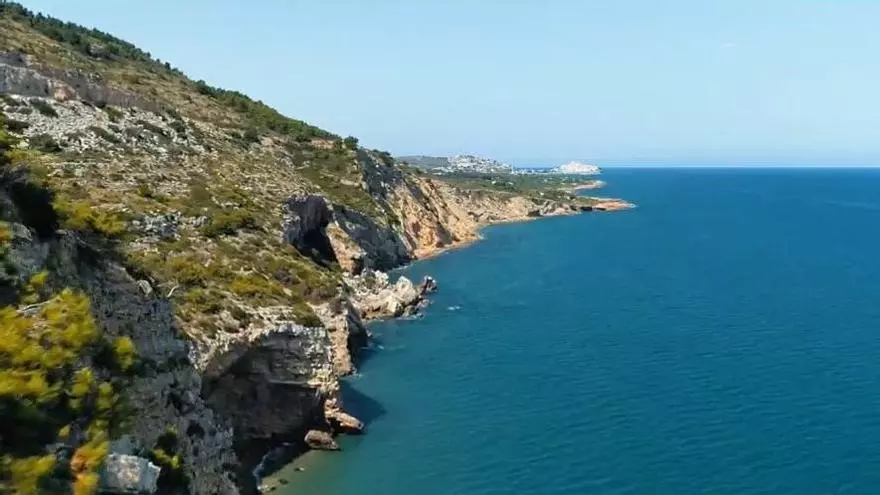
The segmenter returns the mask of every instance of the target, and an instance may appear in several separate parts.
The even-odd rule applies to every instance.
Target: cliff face
[[[236,447],[254,440],[289,440],[322,439],[326,433],[359,432],[364,426],[345,412],[338,379],[355,370],[356,354],[369,340],[365,321],[416,312],[435,282],[390,281],[384,271],[479,238],[479,227],[492,223],[626,206],[623,202],[582,201],[562,195],[522,194],[466,187],[402,169],[385,153],[356,147],[328,133],[285,117],[241,95],[194,82],[116,39],[71,46],[39,30],[39,22],[9,15],[3,3],[0,22],[0,139],[12,134],[22,141],[0,149],[0,226],[14,234],[4,245],[16,283],[0,278],[0,302],[15,307],[24,282],[46,270],[54,287],[72,287],[87,295],[96,324],[106,338],[130,338],[140,364],[137,373],[116,384],[133,420],[113,436],[106,459],[120,459],[119,466],[143,466],[171,428],[177,438],[173,449],[185,482],[174,489],[196,493],[234,493],[251,480],[233,475],[241,466]],[[38,203],[17,193],[22,178],[9,170],[28,170],[31,189],[41,189]],[[117,470],[103,475],[116,486],[122,478]],[[149,469],[133,486],[150,486]],[[75,437],[63,440],[73,449],[84,443]],[[159,487],[168,490],[168,466]],[[72,462],[58,453],[58,463]]]
[[[237,487],[230,468],[238,463],[232,448],[234,436],[232,425],[213,411],[202,397],[202,377],[190,359],[191,345],[176,326],[170,301],[158,295],[149,282],[132,277],[119,263],[100,259],[94,250],[71,232],[41,240],[34,229],[18,222],[13,211],[6,209],[3,216],[6,227],[14,234],[8,243],[7,266],[23,280],[49,269],[53,285],[77,288],[88,296],[96,323],[106,337],[128,336],[134,343],[141,365],[134,376],[127,381],[123,400],[136,414],[125,433],[114,439],[110,447],[115,454],[145,456],[156,446],[160,436],[171,428],[178,433],[178,454],[184,459],[192,490],[197,493],[234,493]],[[7,206],[15,204],[6,194],[0,194],[0,203]]]

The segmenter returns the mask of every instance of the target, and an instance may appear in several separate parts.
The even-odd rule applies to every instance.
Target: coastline
[[[561,209],[536,216],[521,216],[478,222],[473,232],[472,237],[421,253],[410,262],[382,272],[387,275],[418,262],[428,260],[455,250],[463,249],[484,240],[483,230],[489,227],[510,224],[526,223],[552,217],[566,217],[589,213],[601,213],[627,210],[636,208],[635,204],[617,198],[589,198],[600,201],[588,210]],[[272,493],[289,484],[289,477],[303,471],[311,470],[319,457],[324,458],[320,453],[325,451],[318,449],[286,449],[282,446],[266,452],[260,464],[254,467],[253,475],[257,483],[257,493]],[[270,473],[261,477],[257,476],[256,471],[271,455],[278,455],[279,459],[271,461],[278,466]],[[398,316],[370,317],[365,315],[362,322],[368,327],[378,322],[407,317],[404,315]],[[353,356],[355,365],[360,363],[362,356],[360,351]],[[344,433],[339,436],[345,438],[353,435]],[[360,434],[369,434],[366,429]],[[277,449],[284,452],[279,455]]]
[[[600,209],[593,205],[593,210],[583,211],[577,210],[573,211],[571,210],[537,216],[528,216],[482,222],[478,222],[476,230],[475,237],[468,239],[454,242],[448,245],[434,249],[416,258],[411,262],[416,262],[433,258],[451,251],[467,247],[480,241],[484,240],[483,229],[490,227],[499,225],[523,223],[531,222],[553,217],[573,216],[595,212],[600,213],[622,211],[637,208],[635,204],[623,200],[606,198],[595,198],[604,200]],[[409,264],[394,268],[394,270],[410,265]]]

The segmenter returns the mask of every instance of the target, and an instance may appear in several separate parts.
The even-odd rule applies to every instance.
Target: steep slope
[[[359,431],[363,425],[343,412],[338,377],[353,370],[352,356],[368,339],[363,319],[403,314],[418,305],[433,284],[390,283],[380,272],[478,237],[478,228],[487,223],[624,205],[558,194],[510,192],[446,182],[399,165],[388,153],[359,147],[357,142],[289,118],[241,94],[194,81],[128,43],[101,32],[33,14],[16,4],[0,1],[0,115],[3,159],[0,171],[0,235],[7,274],[0,280],[5,332],[13,336],[49,317],[28,307],[70,305],[74,293],[88,337],[85,350],[47,371],[58,391],[44,404],[22,403],[21,387],[0,387],[4,424],[23,408],[43,414],[63,406],[65,414],[51,418],[49,434],[22,451],[11,448],[12,432],[0,431],[0,484],[9,489],[19,482],[42,486],[81,482],[86,494],[100,471],[105,486],[124,484],[148,492],[155,481],[163,492],[232,493],[252,482],[239,470],[242,446],[253,440],[301,440],[306,430]],[[98,378],[76,389],[96,404],[108,383],[133,421],[116,423],[63,401],[62,394],[86,368]],[[105,347],[119,345],[126,369],[100,358]],[[23,476],[21,466],[44,462],[37,477]],[[0,384],[21,374],[7,364]],[[51,433],[72,424],[81,434]],[[18,348],[9,348],[5,363],[14,360]],[[98,419],[102,426],[90,434],[88,425]],[[52,346],[47,340],[26,345]]]

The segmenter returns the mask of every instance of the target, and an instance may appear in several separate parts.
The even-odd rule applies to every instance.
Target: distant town
[[[438,174],[474,173],[528,175],[537,174],[573,175],[596,175],[601,173],[601,169],[597,165],[583,163],[575,161],[552,168],[517,168],[500,161],[479,156],[466,154],[449,157],[417,156],[409,156],[399,157],[398,160],[412,166],[417,167]]]

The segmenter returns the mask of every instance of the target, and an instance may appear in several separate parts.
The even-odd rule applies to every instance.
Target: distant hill
[[[397,157],[397,160],[401,162],[405,162],[413,166],[426,169],[431,169],[451,166],[448,157],[439,157],[419,155],[414,156],[403,156]]]

